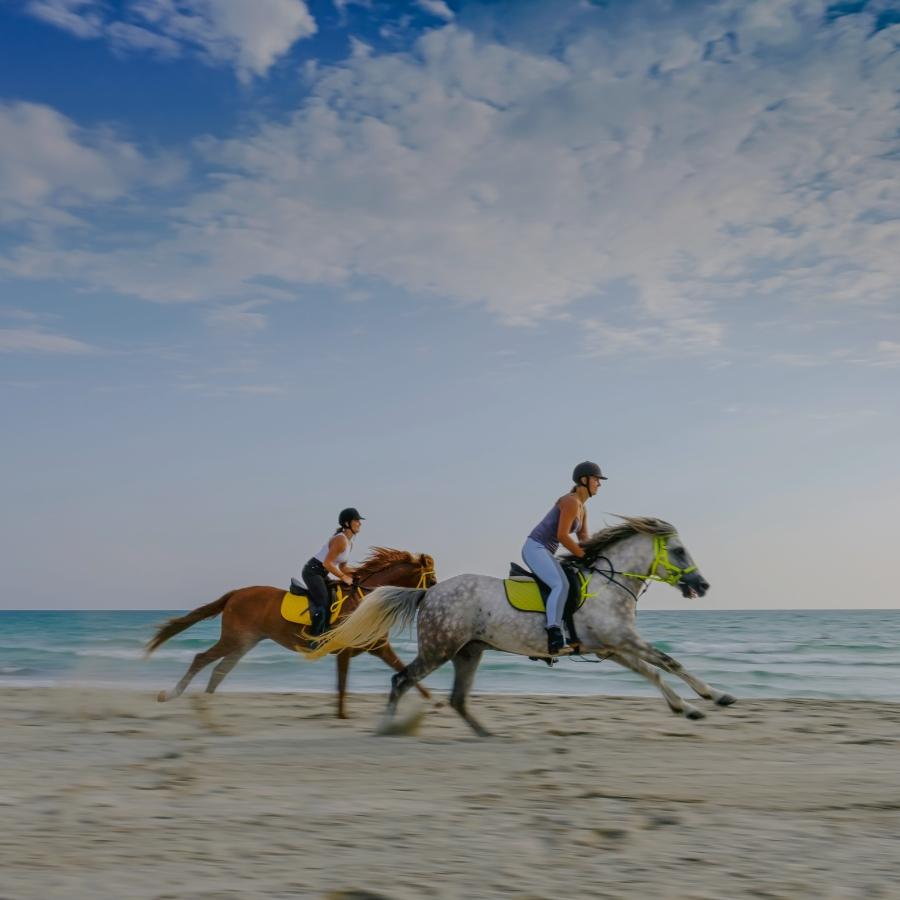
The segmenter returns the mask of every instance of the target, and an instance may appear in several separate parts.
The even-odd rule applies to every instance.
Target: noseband
[[[416,589],[420,590],[423,589],[427,589],[428,581],[430,578],[435,577],[435,568],[428,568],[423,566],[421,570],[420,578]]]
[[[697,570],[697,566],[693,565],[685,568],[681,568],[673,564],[669,558],[667,543],[668,535],[654,535],[654,558],[646,574],[623,572],[622,575],[669,584],[674,586],[686,575]],[[662,577],[655,573],[661,565],[668,574],[668,577]]]

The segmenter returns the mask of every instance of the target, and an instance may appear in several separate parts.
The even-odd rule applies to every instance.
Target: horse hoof
[[[158,693],[157,700],[159,703],[166,702],[168,699],[167,692],[163,690]]]
[[[731,695],[726,693],[721,695],[714,700],[715,704],[721,706],[729,706],[737,702],[737,698]]]
[[[686,710],[684,714],[687,719],[694,720],[698,720],[706,718],[705,713],[695,708],[691,708]]]

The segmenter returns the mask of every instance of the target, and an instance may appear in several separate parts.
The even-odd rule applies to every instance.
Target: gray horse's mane
[[[612,545],[635,534],[660,535],[673,534],[676,530],[674,526],[658,518],[635,516],[617,516],[621,522],[602,529],[594,533],[582,545],[586,555],[576,561],[582,564],[590,566]],[[565,554],[563,559],[575,559],[569,554]]]

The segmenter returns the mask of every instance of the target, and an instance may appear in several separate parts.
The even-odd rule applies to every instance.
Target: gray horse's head
[[[684,597],[690,599],[704,596],[710,587],[709,583],[702,575],[674,527],[663,520],[649,517],[619,516],[622,522],[596,532],[583,545],[586,555],[576,562],[606,572],[610,566],[608,556],[616,545],[628,541],[632,561],[625,562],[620,571],[640,576],[645,575],[668,583],[678,587]]]
[[[710,585],[701,573],[677,532],[672,531],[666,538],[666,548],[669,562],[680,572],[679,577],[674,583],[681,591],[684,598],[691,599],[703,597],[709,589]]]

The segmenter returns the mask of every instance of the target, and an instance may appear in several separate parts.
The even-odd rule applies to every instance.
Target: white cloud
[[[587,354],[600,357],[613,356],[624,353],[645,352],[658,356],[663,355],[707,354],[721,346],[724,329],[719,323],[699,320],[686,317],[673,317],[661,324],[639,324],[632,326],[618,326],[597,318],[584,319],[578,322],[578,331]]]
[[[448,22],[454,20],[454,13],[443,0],[416,0],[416,4],[423,10],[431,15]]]
[[[218,397],[233,396],[275,396],[283,394],[287,391],[284,386],[275,384],[250,384],[226,385],[204,382],[190,382],[177,385],[179,389],[188,392]]]
[[[7,329],[0,328],[0,352],[37,352],[51,354],[86,354],[94,352],[94,348],[84,342],[62,335],[50,333],[39,329],[29,328]]]
[[[590,352],[661,347],[711,348],[728,339],[723,325],[733,306],[765,298],[785,304],[884,304],[895,301],[900,268],[900,116],[896,101],[896,26],[873,34],[873,16],[863,12],[825,24],[823,2],[722,2],[695,9],[676,4],[633,4],[618,16],[577,3],[553,5],[555,15],[498,43],[453,25],[427,32],[411,52],[378,55],[360,44],[343,65],[320,69],[306,104],[231,140],[207,140],[198,147],[208,166],[208,180],[172,212],[172,232],[152,247],[107,254],[35,244],[21,249],[11,264],[21,272],[54,272],[153,299],[248,300],[260,278],[278,284],[384,282],[410,293],[484,305],[510,322],[526,323],[557,314],[578,300]],[[636,301],[630,320],[611,324],[605,298],[625,286]]]
[[[21,321],[35,322],[40,321],[43,316],[33,311],[16,307],[0,306],[0,317],[10,319]]]
[[[260,301],[250,301],[245,303],[223,305],[211,310],[207,315],[207,322],[214,328],[233,331],[248,332],[258,332],[264,330],[268,324],[266,314],[252,311],[260,305]]]
[[[95,38],[101,36],[103,29],[102,6],[97,0],[30,0],[26,6],[26,11],[36,18],[67,31],[80,38]]]
[[[128,22],[117,21],[108,24],[105,31],[112,47],[118,54],[123,55],[136,51],[151,52],[164,59],[176,58],[180,55],[182,46],[178,41],[166,35],[159,34],[146,28]]]
[[[105,129],[82,129],[49,107],[31,103],[0,103],[0,132],[4,136],[0,148],[0,223],[16,223],[20,225],[72,225],[80,223],[72,211],[114,201],[125,196],[135,184],[166,184],[179,175],[179,167],[166,160],[151,161],[144,157],[133,144],[118,139]]]
[[[318,28],[304,0],[133,0],[114,6],[95,0],[32,0],[25,9],[34,16],[82,38],[106,37],[118,52],[149,51],[170,59],[188,49],[212,65],[232,65],[242,81],[263,75],[298,40],[311,36]]]

